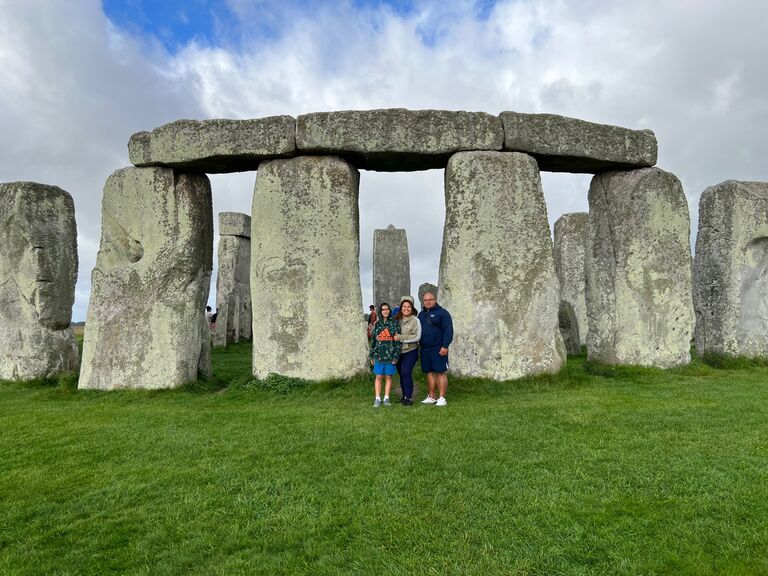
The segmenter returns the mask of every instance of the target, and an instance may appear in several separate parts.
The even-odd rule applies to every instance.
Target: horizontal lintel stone
[[[219,215],[219,235],[238,236],[246,238],[251,238],[251,217],[247,214],[236,212],[221,212]]]
[[[502,112],[500,116],[504,130],[504,150],[524,152],[535,157],[541,171],[591,173],[654,166],[657,159],[657,140],[652,130],[634,130],[551,114],[528,114],[513,112]]]
[[[298,116],[296,126],[296,147],[303,154],[332,154],[346,157],[359,168],[380,171],[412,171],[446,167],[449,156],[460,151],[501,151],[503,144],[503,129],[499,117],[481,112],[393,109],[323,112]]]
[[[256,170],[261,161],[275,158],[290,157],[295,154],[295,118],[284,115],[245,120],[222,119],[200,120],[178,120],[159,127],[150,132],[138,132],[131,137],[128,145],[130,162],[136,166],[162,166],[209,173],[225,173]]]

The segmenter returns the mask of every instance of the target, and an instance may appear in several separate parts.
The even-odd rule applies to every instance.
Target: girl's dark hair
[[[381,308],[385,306],[389,308],[390,312],[390,318],[391,316],[391,306],[386,302],[381,302],[378,308],[378,315],[377,322],[382,321],[383,319],[383,315],[381,312]]]

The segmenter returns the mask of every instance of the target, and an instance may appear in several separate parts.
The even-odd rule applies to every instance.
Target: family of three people
[[[422,371],[427,378],[428,395],[421,403],[446,406],[448,359],[448,350],[453,338],[452,318],[448,312],[438,304],[434,293],[428,292],[423,295],[423,309],[417,316],[413,298],[409,296],[402,297],[397,315],[392,318],[389,303],[380,303],[378,314],[370,332],[370,361],[373,366],[375,396],[374,407],[389,406],[392,378],[395,373],[399,373],[402,392],[401,404],[411,407],[414,384],[412,372],[420,353]],[[381,394],[382,380],[384,381],[384,397],[382,402]]]

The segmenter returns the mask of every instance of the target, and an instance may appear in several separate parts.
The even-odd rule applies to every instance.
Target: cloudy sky
[[[99,239],[101,190],[109,173],[128,164],[127,143],[131,134],[180,118],[246,118],[317,111],[398,107],[480,111],[549,112],[633,128],[652,128],[659,141],[659,166],[679,176],[687,193],[695,235],[698,197],[706,187],[728,179],[768,181],[768,33],[768,3],[760,0],[543,1],[353,0],[346,1],[268,0],[0,0],[0,182],[30,180],[61,186],[74,196],[77,215],[80,269],[73,320],[84,320]],[[361,272],[364,304],[371,300],[371,253],[373,229],[393,224],[408,230],[413,291],[424,281],[436,282],[443,221],[442,170],[424,173],[361,173]],[[551,224],[564,212],[587,210],[588,175],[544,174],[543,181]],[[215,211],[250,211],[255,172],[211,177]]]

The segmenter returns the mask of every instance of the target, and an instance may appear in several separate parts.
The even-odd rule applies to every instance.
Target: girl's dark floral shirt
[[[385,321],[380,319],[375,325],[373,329],[369,355],[372,360],[379,362],[393,362],[398,360],[401,348],[401,343],[393,340],[381,339],[386,337],[382,334],[385,330],[389,331],[390,336],[401,333],[400,325],[398,321],[393,318],[390,318]]]

